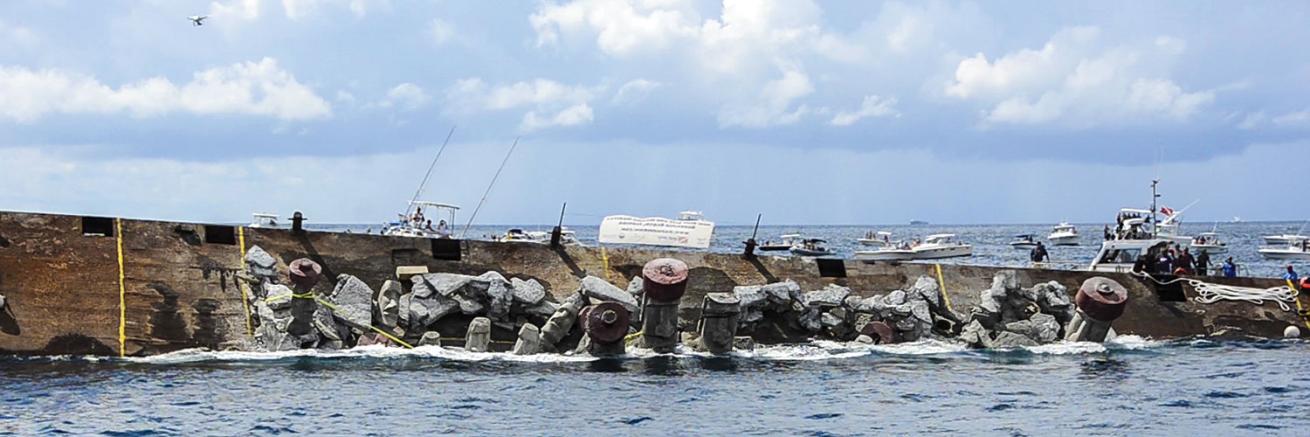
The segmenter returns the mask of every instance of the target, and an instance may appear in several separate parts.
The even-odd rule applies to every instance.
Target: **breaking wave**
[[[734,351],[732,357],[765,361],[815,361],[849,359],[870,356],[904,356],[949,355],[968,353],[1008,353],[1020,350],[1039,355],[1069,355],[1101,353],[1118,350],[1139,350],[1167,345],[1171,342],[1151,340],[1127,334],[1104,344],[1083,342],[1060,342],[1037,346],[1010,349],[974,350],[960,343],[933,339],[907,343],[880,345],[822,340],[801,344],[761,345],[750,351]],[[129,357],[124,360],[133,363],[163,365],[215,362],[252,362],[294,359],[356,359],[429,358],[466,362],[500,361],[526,363],[574,363],[595,361],[600,359],[585,354],[577,355],[554,354],[516,355],[506,352],[469,352],[460,348],[433,346],[422,346],[410,349],[372,345],[337,351],[317,350],[312,349],[274,352],[218,351],[203,349],[188,349],[147,357]],[[626,356],[619,359],[641,359],[663,356],[686,358],[705,358],[713,355],[679,346],[674,354],[659,354],[644,348],[630,347]]]

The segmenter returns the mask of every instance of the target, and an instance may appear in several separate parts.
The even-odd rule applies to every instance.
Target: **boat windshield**
[[[1103,264],[1133,264],[1137,258],[1141,255],[1141,249],[1135,248],[1127,248],[1125,249],[1112,249],[1105,251],[1105,252],[1099,262]]]

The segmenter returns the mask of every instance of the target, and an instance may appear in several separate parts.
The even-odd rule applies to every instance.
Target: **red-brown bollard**
[[[1117,282],[1106,277],[1093,277],[1086,280],[1079,289],[1075,297],[1077,310],[1067,329],[1066,340],[1073,341],[1103,342],[1110,336],[1112,322],[1122,315],[1129,299],[1126,288]]]
[[[642,346],[658,353],[673,353],[680,338],[677,327],[679,301],[685,292],[689,270],[687,265],[680,260],[668,258],[659,258],[646,263],[642,270],[644,297],[642,312]]]
[[[310,293],[321,277],[322,267],[314,261],[304,258],[293,260],[288,266],[288,277],[293,284],[296,295],[303,296]],[[308,297],[296,297],[292,299],[291,306],[292,319],[285,330],[289,334],[299,336],[310,334],[314,330],[313,323],[313,316],[318,306],[312,295]]]
[[[630,317],[628,310],[620,304],[613,302],[603,302],[583,309],[579,315],[583,322],[583,328],[589,338],[588,351],[592,356],[608,356],[623,355],[625,351],[625,338],[628,332]]]

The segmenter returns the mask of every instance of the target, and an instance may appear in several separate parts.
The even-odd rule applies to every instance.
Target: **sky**
[[[1150,180],[1159,179],[1166,206],[1187,206],[1190,221],[1310,219],[1310,3],[1299,1],[1223,2],[1214,1],[966,2],[593,0],[498,2],[343,0],[101,1],[0,1],[0,209],[198,221],[242,222],[253,212],[302,212],[318,223],[381,223],[403,210],[449,131],[455,132],[421,197],[463,206],[458,221],[464,223],[487,192],[478,224],[551,224],[568,201],[567,224],[594,225],[605,215],[673,216],[682,209],[700,210],[720,224],[749,224],[762,212],[765,224],[996,223],[1107,222],[1118,208],[1148,206]],[[489,193],[492,177],[516,138],[519,144]],[[202,27],[191,25],[190,15],[207,15]]]

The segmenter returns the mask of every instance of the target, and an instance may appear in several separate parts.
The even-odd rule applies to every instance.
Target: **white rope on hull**
[[[1223,300],[1242,301],[1261,306],[1266,301],[1274,301],[1283,311],[1291,311],[1290,303],[1295,303],[1297,296],[1297,291],[1286,285],[1268,288],[1258,288],[1209,283],[1195,279],[1185,278],[1179,278],[1164,282],[1160,281],[1145,273],[1131,272],[1135,276],[1147,278],[1161,285],[1167,285],[1179,282],[1185,282],[1192,286],[1198,296],[1192,299],[1199,303],[1209,304]]]

